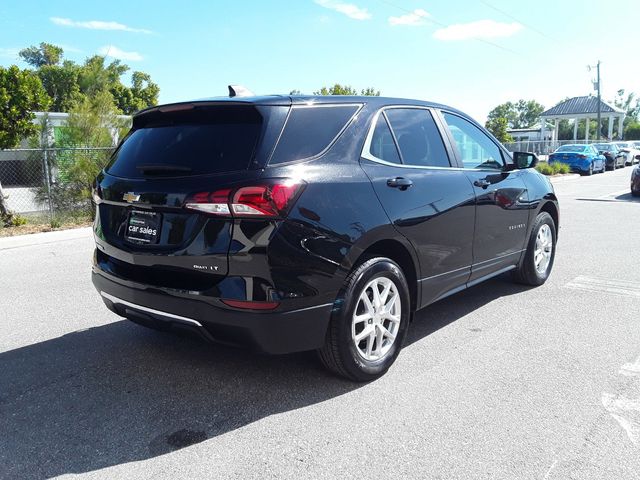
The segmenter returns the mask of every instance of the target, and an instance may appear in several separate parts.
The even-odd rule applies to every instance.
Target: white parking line
[[[566,288],[593,292],[608,293],[624,296],[628,296],[636,298],[640,298],[640,283],[620,280],[613,280],[594,277],[582,276],[578,276],[563,286]]]

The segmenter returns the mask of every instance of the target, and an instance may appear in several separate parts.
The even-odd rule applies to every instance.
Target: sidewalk
[[[0,238],[0,251],[10,249],[29,246],[60,242],[82,238],[89,238],[92,234],[92,227],[83,227],[81,228],[69,229],[56,231],[21,235]]]

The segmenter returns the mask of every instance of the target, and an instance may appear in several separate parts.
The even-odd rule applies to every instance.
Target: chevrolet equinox
[[[547,280],[554,262],[559,216],[558,202],[550,182],[535,170],[536,156],[526,152],[509,153],[490,133],[462,112],[444,105],[414,100],[374,97],[324,96],[237,96],[171,104],[146,109],[135,115],[131,129],[96,180],[93,195],[97,210],[94,226],[96,247],[91,277],[107,308],[134,322],[161,330],[187,329],[210,341],[249,346],[272,355],[316,349],[323,364],[335,373],[357,381],[368,381],[383,375],[398,356],[415,310],[509,270],[517,282],[539,286]]]

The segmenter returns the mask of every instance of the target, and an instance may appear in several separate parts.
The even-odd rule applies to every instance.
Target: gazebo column
[[[620,115],[618,118],[618,138],[621,139],[623,138],[624,117],[624,116],[625,115]]]
[[[554,133],[554,141],[558,142],[559,126],[559,122],[560,122],[559,118],[556,118],[555,120]]]
[[[585,118],[585,142],[588,142],[589,138],[589,130],[590,124],[590,120],[587,116],[587,118]]]
[[[579,119],[575,118],[577,119],[574,119],[574,127],[573,140],[576,141],[577,141],[577,135],[578,125]]]
[[[613,133],[613,129],[614,117],[612,116],[610,116],[608,120],[608,138],[610,142],[613,138],[612,139]]]

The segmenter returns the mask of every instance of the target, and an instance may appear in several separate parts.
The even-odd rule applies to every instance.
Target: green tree
[[[624,125],[625,127],[636,122],[640,117],[640,98],[636,97],[635,93],[631,92],[627,94],[625,89],[619,89],[613,102],[615,106],[623,110],[626,114],[624,121]]]
[[[513,138],[509,135],[507,131],[508,125],[506,118],[501,117],[498,117],[487,120],[485,126],[500,142],[504,143],[513,142]]]
[[[358,95],[357,90],[352,87],[348,85],[342,85],[337,83],[331,87],[323,87],[318,91],[313,92],[314,95]],[[367,89],[362,89],[360,95],[373,96],[380,96],[380,91],[375,89],[371,87],[365,88]]]
[[[44,66],[49,66],[58,65],[63,56],[63,49],[57,46],[43,42],[37,46],[33,46],[23,49],[19,52],[19,56],[28,64],[36,68],[40,68]]]
[[[624,132],[624,138],[627,140],[640,140],[640,122],[635,121],[635,122],[629,124],[625,127]]]
[[[489,112],[488,117],[488,121],[500,118],[505,119],[509,128],[515,129],[524,128],[529,128],[535,125],[539,120],[540,115],[544,110],[544,106],[533,100],[527,100],[521,99],[515,103],[509,102],[499,105]]]
[[[39,77],[47,94],[51,100],[50,110],[57,112],[69,112],[81,98],[81,94],[79,84],[79,79],[81,67],[70,61],[64,61],[62,65],[46,65],[41,67],[36,71]]]
[[[20,70],[16,65],[8,68],[0,67],[0,149],[12,148],[18,145],[21,139],[31,136],[37,131],[37,127],[33,122],[35,116],[33,112],[46,109],[49,101],[39,78],[28,70]]]
[[[156,105],[158,101],[159,89],[158,85],[152,81],[150,75],[143,72],[135,71],[132,75],[132,87],[129,88],[118,82],[111,86],[110,91],[114,98],[115,104],[122,113],[130,115],[138,111],[151,106]]]
[[[43,110],[47,107],[48,100],[39,78],[27,70],[20,70],[16,65],[8,68],[0,67],[0,149],[15,147],[21,139],[37,133],[37,126],[32,122],[35,118],[34,111]],[[12,225],[16,217],[8,208],[5,197],[0,183],[0,222],[4,225]]]
[[[130,125],[118,118],[112,95],[107,91],[100,91],[91,96],[84,96],[71,112],[65,126],[61,128],[58,146],[65,147],[90,147],[70,150],[62,150],[58,152],[55,162],[59,173],[59,179],[51,190],[51,200],[57,210],[70,211],[93,216],[94,212],[91,206],[91,186],[96,176],[107,164],[114,145],[113,133],[123,134]],[[39,196],[40,201],[48,201],[48,191],[41,189]]]

